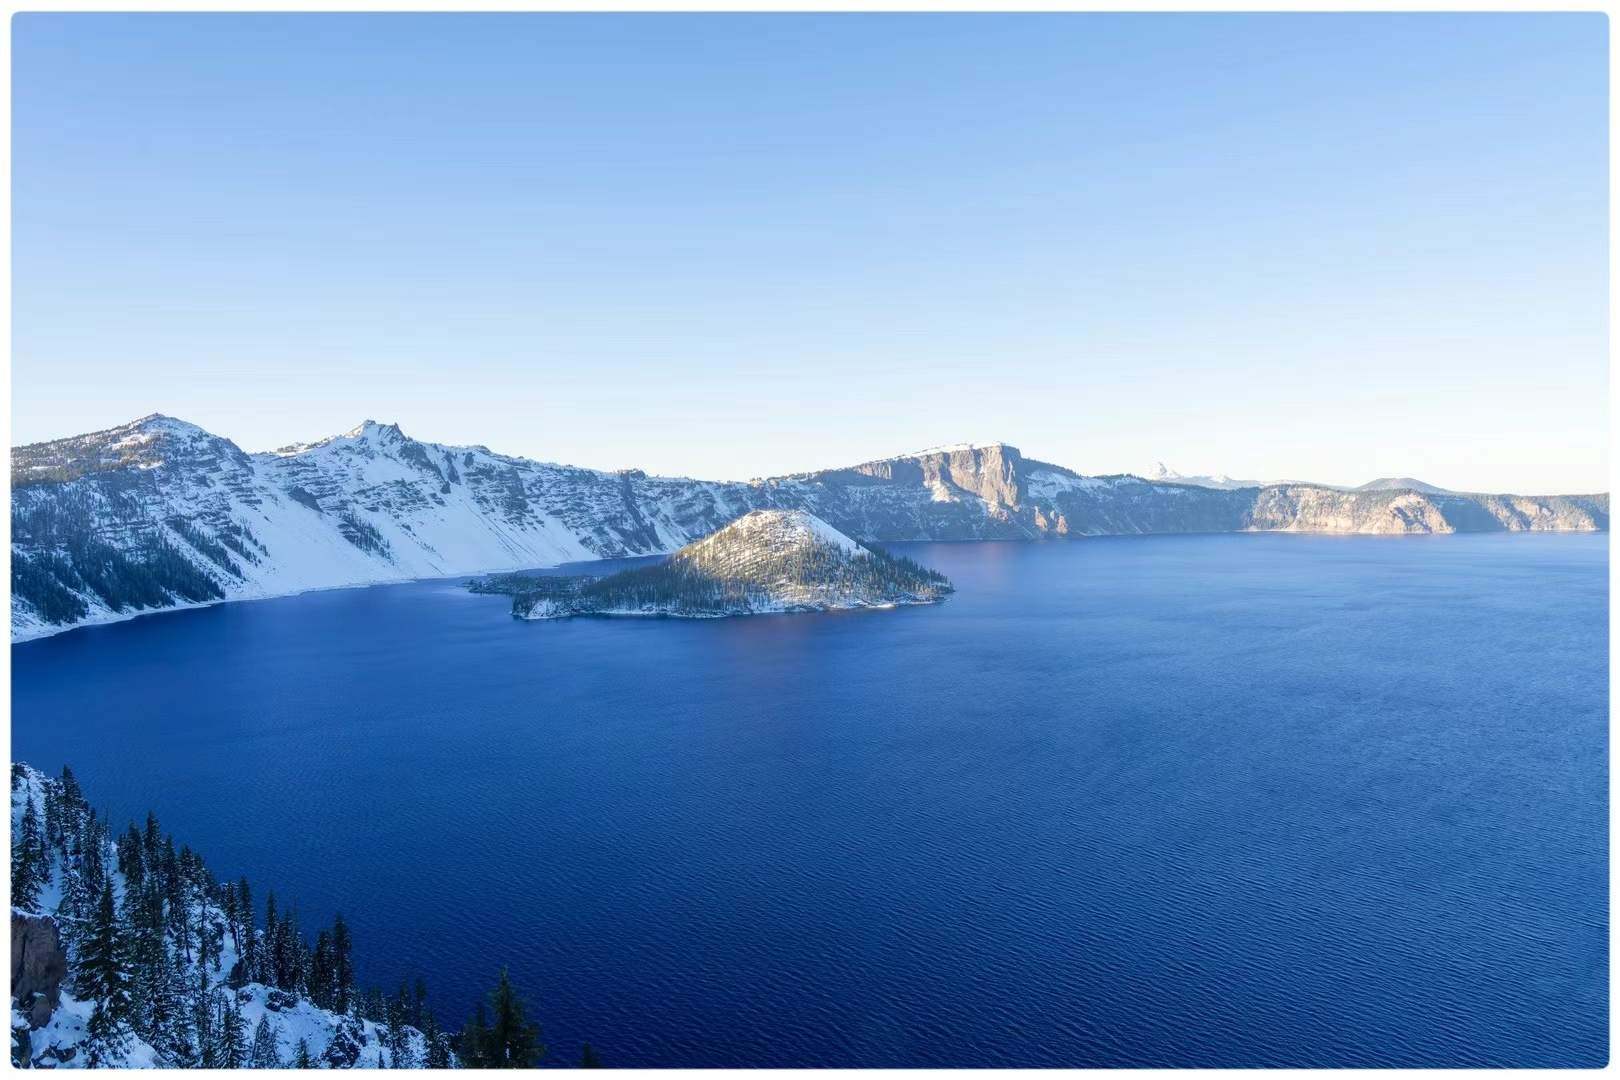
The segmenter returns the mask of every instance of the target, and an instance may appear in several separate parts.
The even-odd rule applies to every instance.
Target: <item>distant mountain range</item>
[[[1284,480],[1263,481],[1234,479],[1223,474],[1207,475],[1184,475],[1169,469],[1163,462],[1159,462],[1146,474],[1145,479],[1157,482],[1184,484],[1220,490],[1231,490],[1291,485],[1302,485],[1348,491],[1410,490],[1428,494],[1458,494],[1410,477],[1380,478],[1356,487],[1347,487],[1302,481]]]
[[[1274,531],[1387,534],[1511,530],[1607,530],[1608,494],[1537,496],[1461,494],[1379,486],[1350,492],[1306,482],[1223,488],[1125,475],[1089,476],[1025,457],[1009,444],[959,445],[845,467],[742,483],[654,477],[637,470],[607,472],[507,457],[480,446],[450,446],[414,440],[395,426],[367,422],[341,436],[257,455],[181,420],[155,415],[106,431],[12,449],[13,641],[43,636],[80,623],[109,621],[167,607],[416,578],[519,570],[575,561],[671,552],[757,509],[804,510],[859,541],[1018,539],[1159,533]]]

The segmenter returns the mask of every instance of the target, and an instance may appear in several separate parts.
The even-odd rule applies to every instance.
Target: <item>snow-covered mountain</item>
[[[1255,488],[1267,486],[1267,482],[1262,481],[1234,479],[1224,474],[1204,475],[1185,475],[1170,469],[1161,461],[1156,463],[1145,475],[1145,479],[1156,482],[1184,484],[1221,490],[1233,490],[1246,487]]]
[[[714,533],[680,549],[659,565],[632,569],[604,577],[577,577],[506,575],[474,585],[479,591],[511,593],[514,615],[525,619],[545,619],[584,615],[711,617],[768,613],[882,607],[939,602],[953,590],[943,575],[882,551],[866,548],[805,510],[754,510]]]
[[[1403,491],[1346,492],[1304,484],[1225,490],[1125,476],[1088,476],[1025,457],[1007,444],[948,446],[854,466],[742,483],[654,477],[636,470],[608,472],[506,457],[481,446],[448,446],[414,440],[394,426],[369,422],[332,439],[255,454],[183,421],[156,414],[111,430],[12,449],[13,641],[27,640],[82,623],[114,620],[165,607],[417,578],[520,570],[575,561],[671,552],[758,508],[804,510],[858,541],[1010,539],[1140,533],[1269,530],[1393,533],[1507,529],[1607,529],[1608,495],[1546,497],[1429,495]]]

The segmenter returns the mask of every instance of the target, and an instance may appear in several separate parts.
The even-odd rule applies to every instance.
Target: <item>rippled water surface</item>
[[[939,608],[704,621],[512,622],[504,601],[433,583],[341,591],[156,616],[13,647],[13,756],[50,769],[68,764],[119,822],[151,809],[215,869],[297,901],[310,928],[340,908],[354,927],[361,978],[387,985],[424,971],[442,1019],[458,1024],[502,964],[537,1003],[554,1064],[575,1064],[587,1038],[611,1065],[1461,1065],[1594,1066],[1607,1060],[1607,536],[1498,536],[1403,539],[1240,536],[901,546],[954,579],[959,594]]]

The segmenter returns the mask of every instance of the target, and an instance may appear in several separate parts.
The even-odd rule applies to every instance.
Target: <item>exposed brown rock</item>
[[[15,1002],[28,1015],[31,1029],[41,1028],[60,1002],[61,985],[67,974],[67,958],[62,947],[55,922],[50,916],[28,915],[13,911],[11,924],[12,944],[12,995]]]

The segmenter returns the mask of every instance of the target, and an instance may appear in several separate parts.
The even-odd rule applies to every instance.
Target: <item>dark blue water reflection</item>
[[[554,1064],[574,1064],[586,1038],[614,1065],[1599,1065],[1607,1059],[1607,536],[1518,536],[1399,539],[1237,536],[903,547],[953,577],[959,593],[940,608],[705,621],[512,622],[503,600],[436,583],[333,592],[164,615],[14,647],[14,756],[54,770],[66,762],[119,822],[152,809],[215,868],[297,901],[310,927],[341,908],[354,928],[362,978],[386,985],[425,971],[443,1020],[458,1025],[503,963],[539,1006]]]

